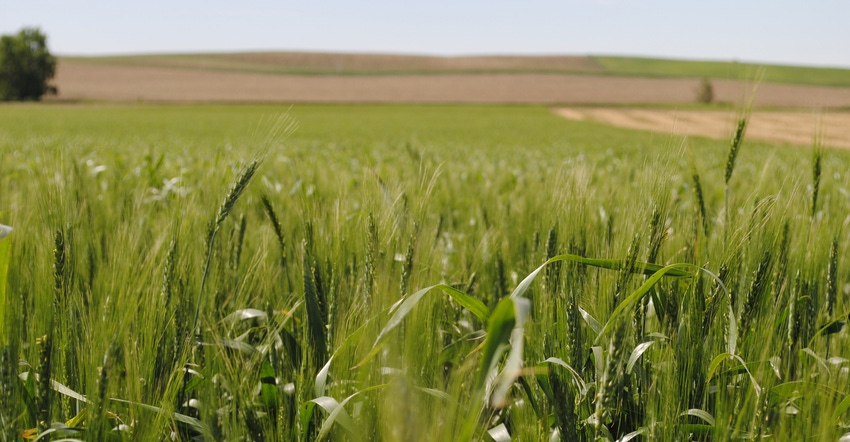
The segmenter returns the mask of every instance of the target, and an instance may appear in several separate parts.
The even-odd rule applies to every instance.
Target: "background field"
[[[60,100],[85,100],[177,102],[319,102],[446,103],[603,104],[694,103],[700,77],[712,78],[715,86],[715,101],[725,103],[739,103],[758,77],[763,81],[755,102],[759,106],[830,107],[850,107],[850,70],[780,66],[758,66],[741,63],[702,62],[615,57],[569,56],[535,57],[488,56],[484,57],[436,57],[366,54],[281,53],[234,53],[221,54],[150,55],[60,59],[56,79]]]
[[[613,76],[709,78],[751,80],[763,70],[765,82],[850,87],[850,70],[846,69],[799,66],[761,65],[749,63],[600,56],[471,56],[446,57],[384,54],[321,53],[299,52],[257,52],[253,53],[225,53],[83,57],[64,57],[61,61],[116,65],[191,69],[251,73],[337,75],[478,73],[542,73],[604,75]]]
[[[671,77],[700,77],[747,80],[763,75],[763,81],[770,83],[782,83],[849,87],[850,83],[850,70],[846,69],[803,66],[769,65],[752,63],[663,59],[624,57],[593,57],[594,61],[602,67],[602,71],[609,75],[656,76]]]
[[[736,123],[736,114],[728,110],[683,109],[609,108],[555,108],[557,114],[573,120],[588,120],[610,124],[621,127],[689,136],[703,136],[718,139],[726,139]],[[824,146],[850,148],[850,112],[801,111],[757,111],[751,115],[747,133],[748,138],[783,143],[802,145],[814,143],[816,136]]]
[[[2,370],[4,434],[14,440],[25,430],[46,431],[52,421],[82,428],[89,439],[214,439],[385,440],[518,439],[615,440],[629,435],[647,440],[836,439],[848,432],[847,319],[850,273],[847,267],[850,157],[846,152],[745,140],[730,160],[729,140],[678,137],[561,118],[542,106],[301,105],[52,105],[0,106],[1,221],[14,227],[6,302],[5,361],[23,360],[18,371]],[[652,286],[644,263],[684,263]],[[524,292],[511,293],[538,265],[558,254],[565,261],[548,265]],[[88,404],[51,388],[50,379],[86,396]],[[250,160],[263,159],[252,180],[239,182]],[[417,290],[440,283],[448,285],[426,293],[415,303]],[[600,259],[592,265],[576,263],[572,255]],[[285,111],[299,124],[291,134]],[[508,382],[502,394],[489,380]]]

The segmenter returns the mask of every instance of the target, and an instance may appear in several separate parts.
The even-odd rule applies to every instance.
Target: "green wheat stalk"
[[[725,219],[724,226],[724,246],[728,239],[728,235],[730,219],[729,206],[729,184],[744,137],[748,123],[756,93],[757,87],[764,75],[764,70],[757,73],[755,81],[749,95],[748,103],[737,119],[737,123],[730,144],[730,149],[727,158],[724,177],[724,197],[725,201],[724,210]]]
[[[697,200],[699,213],[701,222],[703,226],[704,233],[707,237],[709,230],[709,222],[708,222],[704,196],[699,174],[696,172],[693,173],[693,178]]]
[[[816,138],[815,145],[816,147],[813,154],[813,187],[812,194],[811,215],[813,219],[817,212],[817,205],[821,181],[822,169],[822,150],[819,146],[819,142]]]
[[[731,178],[744,136],[748,121],[748,115],[744,113],[738,120],[736,128],[730,143],[730,149],[727,158],[725,170],[725,183],[727,187]]]
[[[830,249],[827,274],[826,307],[829,320],[833,319],[837,298],[837,277],[838,255],[838,238],[834,236]]]
[[[259,162],[254,160],[245,168],[229,191],[222,203],[217,214],[213,219],[209,227],[207,238],[207,251],[203,275],[202,276],[198,293],[192,330],[196,331],[201,310],[201,302],[207,278],[209,274],[215,240],[218,232],[226,219],[231,212],[236,203],[247,187],[258,168]]]

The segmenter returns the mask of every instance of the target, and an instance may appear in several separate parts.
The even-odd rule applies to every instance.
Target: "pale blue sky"
[[[607,54],[767,62],[850,67],[850,0],[717,0],[713,1],[669,0],[597,0],[461,1],[433,0],[425,2],[319,0],[315,1],[217,0],[198,1],[160,0],[136,1],[98,0],[71,1],[41,0],[0,0],[0,33],[8,34],[24,26],[38,26],[48,34],[51,51],[62,55],[269,50],[372,52],[445,55],[486,54]]]

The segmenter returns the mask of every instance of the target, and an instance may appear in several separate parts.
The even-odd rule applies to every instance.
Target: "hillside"
[[[405,55],[301,52],[245,52],[240,53],[175,54],[92,57],[63,57],[60,61],[122,66],[137,66],[248,73],[320,75],[429,74],[463,73],[470,74],[493,73],[534,73],[683,78],[701,78],[751,80],[762,74],[764,82],[809,85],[850,87],[850,69],[773,65],[763,65],[752,63],[683,60],[608,56],[469,56],[449,57]]]
[[[447,57],[381,54],[288,52],[246,52],[238,53],[181,54],[92,57],[70,57],[66,61],[126,66],[138,66],[250,73],[279,74],[339,75],[479,73],[581,73],[604,74],[604,68],[591,57],[585,56],[481,56]]]

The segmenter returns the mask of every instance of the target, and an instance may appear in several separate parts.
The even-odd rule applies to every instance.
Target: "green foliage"
[[[560,119],[539,107],[415,106],[297,106],[291,112],[302,128],[288,138],[266,138],[283,106],[22,106],[0,110],[2,217],[14,230],[13,259],[8,261],[5,345],[0,350],[2,440],[59,437],[99,440],[623,440],[839,439],[847,430],[848,306],[845,294],[850,275],[845,261],[850,157],[846,152],[824,150],[814,158],[806,148],[750,142],[730,159],[730,144],[695,137],[687,143],[698,155],[680,155],[667,137]],[[819,168],[817,210],[812,217],[811,167]]]
[[[48,37],[36,28],[25,28],[14,35],[5,35],[0,38],[0,100],[16,101],[31,100],[38,100],[47,93],[56,93],[56,89],[47,83],[55,74],[56,59],[49,52],[46,41]]]

